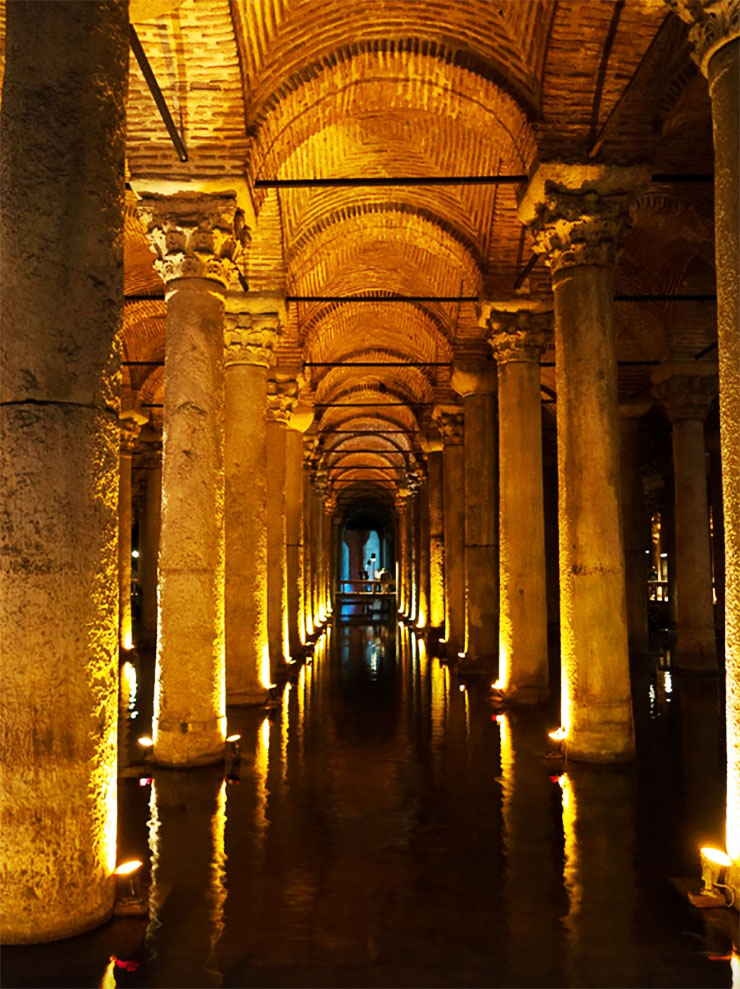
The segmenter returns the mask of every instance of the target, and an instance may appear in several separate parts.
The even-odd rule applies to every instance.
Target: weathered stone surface
[[[118,398],[122,288],[124,94],[127,65],[127,10],[122,4],[16,3],[7,10],[7,53],[0,124],[3,148],[0,182],[3,216],[0,228],[0,398],[2,402],[0,550],[0,668],[2,698],[2,939],[7,943],[46,941],[77,934],[101,922],[112,910],[116,846],[116,741],[118,642]]]

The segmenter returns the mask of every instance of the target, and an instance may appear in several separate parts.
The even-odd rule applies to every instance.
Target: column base
[[[70,917],[71,911],[65,910],[64,915],[56,918],[39,917],[37,911],[33,911],[33,922],[29,921],[28,925],[18,924],[21,919],[16,912],[14,919],[16,924],[7,919],[3,918],[1,944],[6,945],[42,944],[79,936],[99,927],[108,921],[113,914],[115,894],[115,884],[112,875],[106,885],[103,901],[85,910],[84,915],[78,918]]]
[[[521,686],[511,685],[504,689],[493,688],[491,692],[492,698],[503,706],[510,707],[526,707],[540,705],[548,703],[550,699],[550,689],[546,686]]]
[[[156,724],[156,736],[152,761],[157,765],[173,767],[193,767],[210,765],[224,760],[224,735],[218,722],[183,722],[161,721]]]
[[[268,690],[261,686],[250,689],[231,693],[227,693],[226,700],[227,707],[248,707],[264,705],[267,701],[268,697]]]
[[[633,762],[636,757],[634,738],[630,724],[629,728],[623,723],[605,723],[597,730],[582,730],[572,733],[564,744],[564,753],[569,760],[597,764],[617,764]]]

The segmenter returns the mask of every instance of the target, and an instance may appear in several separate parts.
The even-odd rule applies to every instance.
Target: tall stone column
[[[397,584],[398,614],[405,619],[409,614],[409,521],[408,517],[409,513],[410,491],[404,487],[397,494],[396,502],[397,518],[398,577]]]
[[[300,658],[305,641],[304,604],[304,577],[303,506],[304,484],[303,457],[303,434],[313,421],[313,411],[309,405],[300,404],[292,411],[286,438],[286,540],[288,639],[290,657],[294,661]]]
[[[430,622],[429,596],[430,576],[430,539],[429,516],[429,490],[428,477],[422,480],[417,498],[418,510],[416,514],[417,523],[415,537],[418,548],[418,609],[417,628],[423,629],[429,626]]]
[[[227,315],[225,336],[226,498],[225,531],[226,554],[225,602],[226,624],[226,698],[230,705],[248,705],[264,702],[266,688],[272,683],[268,638],[267,455],[265,413],[267,405],[268,369],[274,361],[274,347],[280,328],[280,312],[273,300],[244,296],[233,300],[234,307],[243,311]]]
[[[443,493],[443,444],[441,436],[437,430],[428,430],[422,437],[422,445],[428,457],[428,487],[429,563],[429,625],[436,630],[443,629],[445,622],[445,557],[444,534]]]
[[[146,495],[143,530],[140,541],[140,566],[142,593],[141,644],[148,649],[156,646],[158,611],[157,601],[158,561],[160,535],[162,478],[161,457],[158,455],[147,464],[146,479]]]
[[[541,703],[549,698],[549,681],[547,639],[547,608],[542,451],[542,420],[539,364],[546,342],[546,326],[542,319],[526,311],[513,312],[490,313],[491,343],[498,366],[500,492],[499,497],[500,583],[500,627],[499,686],[503,696],[516,703]]]
[[[306,642],[313,636],[318,624],[314,608],[313,579],[314,552],[313,539],[313,490],[311,474],[313,468],[316,439],[312,437],[304,437],[303,448],[303,513],[302,517],[303,541],[303,576],[301,609],[303,614],[303,628]]]
[[[3,213],[0,229],[0,476],[2,489],[0,575],[0,689],[3,697],[2,752],[0,931],[4,943],[35,943],[74,936],[101,923],[113,910],[116,845],[116,749],[118,645],[118,589],[117,566],[119,437],[118,404],[120,353],[117,341],[122,326],[125,100],[128,59],[127,5],[110,3],[16,3],[7,7],[5,70],[0,131],[3,149],[0,182]]]
[[[649,649],[647,593],[648,563],[649,557],[646,551],[651,546],[650,523],[646,505],[640,469],[640,419],[653,404],[649,401],[623,403],[619,406],[622,515],[625,563],[628,640],[630,651],[633,656],[646,654]]]
[[[135,445],[141,426],[147,420],[139,413],[130,411],[120,417],[119,497],[118,559],[119,593],[119,645],[121,650],[130,651],[134,648],[131,603],[131,578],[132,572],[131,557],[132,509],[132,462]]]
[[[464,563],[465,511],[464,498],[460,496],[465,490],[465,469],[463,439],[464,435],[463,414],[439,407],[434,414],[444,443],[443,454],[443,488],[445,567],[445,635],[447,656],[454,661],[463,650],[465,638],[465,570]]]
[[[163,458],[163,487],[159,565],[159,627],[155,681],[154,758],[160,765],[185,766],[213,762],[222,758],[225,729],[224,502],[224,302],[236,250],[233,228],[236,207],[234,197],[184,194],[177,196],[150,195],[139,204],[147,226],[149,240],[157,255],[155,266],[164,282],[167,305]]]
[[[290,652],[288,630],[287,593],[286,467],[288,422],[297,399],[297,384],[295,380],[284,381],[272,380],[268,383],[266,422],[267,436],[267,539],[268,587],[268,634],[272,673],[286,665]]]
[[[707,487],[706,453],[704,442],[704,421],[711,401],[716,393],[716,367],[692,361],[689,365],[664,365],[653,372],[654,394],[665,406],[672,423],[675,499],[677,660],[679,668],[697,670],[717,670],[717,658],[714,623]]]
[[[649,180],[649,169],[638,166],[622,168],[597,164],[570,165],[555,162],[540,165],[530,183],[520,208],[520,218],[531,226],[538,252],[544,253],[552,272],[555,309],[558,450],[562,688],[562,725],[569,757],[598,763],[634,759],[634,738],[628,652],[623,545],[620,514],[619,447],[613,295],[613,270],[621,237],[629,225],[628,194]]]
[[[702,0],[693,4],[683,0],[671,0],[671,4],[685,21],[695,22],[690,34],[695,50],[695,58],[708,80],[712,109],[715,160],[714,177],[719,379],[725,543],[725,665],[727,740],[727,851],[733,861],[733,882],[740,885],[740,428],[740,317],[737,304],[737,287],[740,282],[740,103],[740,18],[738,0]]]
[[[463,398],[465,428],[464,433],[465,572],[466,624],[465,659],[463,665],[467,671],[494,674],[498,664],[499,608],[498,578],[499,562],[498,529],[498,468],[496,372],[493,362],[456,362],[452,374],[452,386]]]

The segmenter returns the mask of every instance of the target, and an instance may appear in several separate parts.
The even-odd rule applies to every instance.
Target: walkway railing
[[[386,580],[366,579],[353,579],[351,580],[339,580],[338,585],[338,597],[343,600],[353,599],[384,598],[395,598],[395,582]]]

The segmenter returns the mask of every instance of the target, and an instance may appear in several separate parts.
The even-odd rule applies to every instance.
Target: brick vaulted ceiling
[[[655,173],[709,173],[713,169],[711,123],[705,83],[689,58],[686,27],[658,0],[133,0],[131,10],[137,32],[188,151],[188,162],[179,161],[138,66],[132,56],[129,87],[127,165],[132,190],[167,179],[176,186],[240,188],[253,223],[251,252],[244,269],[251,289],[274,289],[290,296],[401,295],[508,298],[532,254],[531,241],[517,219],[518,185],[438,185],[263,189],[254,184],[263,179],[525,175],[539,158],[563,157],[625,162],[650,161]],[[278,348],[278,369],[301,362],[345,365],[304,368],[305,388],[313,392],[323,465],[394,465],[381,476],[397,478],[420,458],[419,435],[434,402],[451,402],[449,361],[460,352],[485,353],[475,302],[305,302],[289,303],[287,324]],[[618,295],[713,293],[712,184],[654,181],[638,201],[615,278]],[[617,302],[618,359],[633,362],[692,357],[716,339],[714,303]],[[131,192],[126,221],[126,360],[162,361],[164,352],[164,304]],[[138,366],[125,371],[126,400],[157,406],[162,400],[162,368]],[[633,364],[619,368],[620,394],[625,397],[646,389],[650,367]],[[373,487],[379,474],[362,467],[340,474],[364,495],[393,490]],[[519,289],[548,297],[549,273],[540,261]],[[543,396],[554,392],[554,369],[542,367]],[[392,362],[395,366],[350,368],[351,362]],[[352,438],[337,429],[366,431]]]

